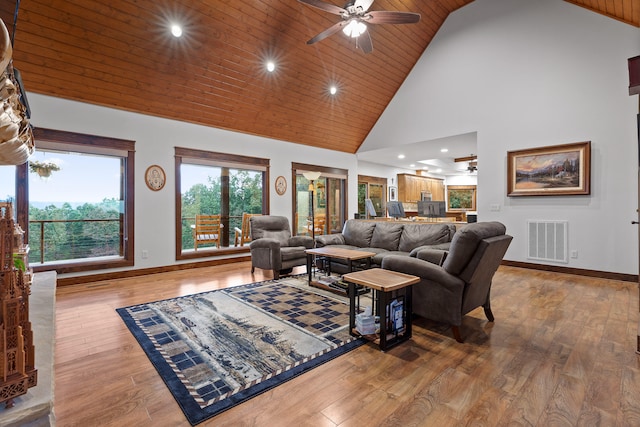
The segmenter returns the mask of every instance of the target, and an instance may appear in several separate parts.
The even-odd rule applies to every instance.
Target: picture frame
[[[163,169],[158,165],[151,165],[146,169],[145,174],[145,182],[148,188],[153,191],[158,191],[162,189],[165,185],[166,181],[166,175]]]
[[[397,201],[397,187],[393,186],[389,186],[388,190],[389,194],[389,201]]]
[[[276,178],[275,185],[275,189],[277,194],[281,196],[285,194],[287,188],[287,184],[286,179],[284,176],[279,176]]]
[[[520,150],[508,151],[507,156],[507,196],[511,197],[522,196],[589,195],[590,191],[591,163],[591,141],[582,142]]]

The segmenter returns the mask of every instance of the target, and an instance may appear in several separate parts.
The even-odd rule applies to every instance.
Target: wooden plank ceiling
[[[379,117],[448,15],[473,0],[376,0],[370,10],[415,11],[423,16],[417,25],[369,25],[374,51],[366,55],[340,32],[310,47],[306,41],[338,21],[339,17],[292,0],[180,0],[168,2],[153,0],[114,0],[106,2],[79,0],[28,0],[20,4],[14,44],[14,66],[20,70],[27,91],[319,147],[351,153],[355,153]],[[639,0],[573,0],[570,2],[640,27]],[[4,1],[0,6],[0,17],[12,33],[15,2]],[[184,36],[177,40],[169,34],[169,22],[183,23]],[[269,58],[278,64],[275,72],[267,73],[264,65]],[[335,97],[327,94],[331,83],[339,88]],[[37,122],[37,111],[32,111],[32,121]],[[336,0],[325,1],[342,6]]]

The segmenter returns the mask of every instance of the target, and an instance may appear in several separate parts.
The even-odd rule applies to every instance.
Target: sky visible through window
[[[48,179],[39,178],[35,173],[29,173],[29,198],[31,204],[40,207],[50,204],[60,205],[66,201],[74,206],[86,203],[98,203],[106,199],[120,199],[120,162],[118,158],[107,156],[89,155],[74,153],[60,153],[44,151],[38,151],[28,160],[43,162],[53,162],[60,166],[61,171],[54,171]],[[195,165],[183,166],[181,172],[181,191],[185,192],[194,185],[200,183],[208,184],[208,178],[220,171],[210,167]],[[15,201],[15,165],[0,166],[0,200],[10,199]],[[173,174],[165,168],[169,183]]]

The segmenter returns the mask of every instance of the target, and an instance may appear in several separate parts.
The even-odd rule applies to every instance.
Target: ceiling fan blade
[[[373,4],[374,0],[355,0],[354,6],[357,10],[361,10],[365,13],[370,7]]]
[[[337,32],[344,26],[349,22],[347,21],[341,21],[328,28],[311,39],[307,41],[307,44],[313,44],[324,39]]]
[[[348,14],[347,10],[337,6],[317,0],[297,0],[300,2],[316,8],[320,9],[324,11],[338,15]]]
[[[477,156],[472,154],[471,155],[464,157],[454,158],[454,162],[464,162],[473,161],[477,160]]]
[[[369,31],[364,31],[357,39],[357,46],[362,49],[365,54],[371,53],[373,50],[372,44],[372,40],[370,36]]]
[[[421,15],[417,13],[408,12],[386,11],[371,11],[362,18],[368,23],[375,24],[401,24],[416,23],[420,21]]]

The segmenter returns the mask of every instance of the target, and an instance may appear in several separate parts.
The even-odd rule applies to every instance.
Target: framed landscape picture
[[[507,152],[507,173],[508,177],[507,196],[583,195],[590,195],[590,164],[591,158],[590,141]]]

